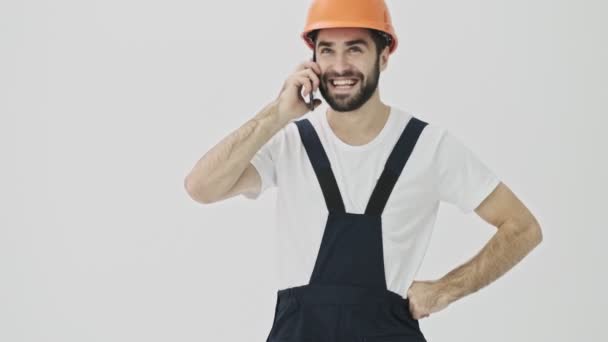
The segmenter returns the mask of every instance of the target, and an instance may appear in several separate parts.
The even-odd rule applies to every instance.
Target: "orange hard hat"
[[[325,28],[348,27],[356,27],[373,29],[386,33],[390,39],[389,53],[391,53],[396,49],[398,41],[392,23],[388,8],[383,0],[313,0],[309,8],[306,24],[303,32],[301,36],[310,48],[314,50],[314,43],[308,35],[311,31]]]

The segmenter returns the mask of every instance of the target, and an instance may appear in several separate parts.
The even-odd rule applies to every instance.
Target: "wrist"
[[[445,278],[434,281],[433,285],[436,296],[438,302],[446,306],[458,299],[458,294],[454,292],[457,288],[454,286],[450,286]]]
[[[255,119],[260,123],[261,123],[263,128],[273,134],[280,130],[282,128],[288,123],[289,123],[289,119],[287,118],[278,111],[278,101],[274,100],[266,105],[262,111],[257,115]]]

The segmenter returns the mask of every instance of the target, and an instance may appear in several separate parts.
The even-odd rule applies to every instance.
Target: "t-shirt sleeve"
[[[469,148],[458,138],[453,135],[450,131],[444,129],[440,138],[434,162],[435,166],[437,181],[436,183],[439,199],[446,202],[453,204],[459,208],[461,212],[467,214],[472,212],[496,187],[500,182],[498,176]]]
[[[241,193],[248,199],[256,199],[267,189],[277,185],[276,178],[276,162],[278,147],[282,140],[282,136],[284,133],[284,128],[280,130],[254,154],[250,162],[254,167],[258,173],[261,179],[261,188],[258,193],[250,192]]]

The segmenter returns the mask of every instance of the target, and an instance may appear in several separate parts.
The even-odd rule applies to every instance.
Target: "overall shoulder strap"
[[[333,211],[344,212],[345,210],[342,198],[328,158],[319,138],[314,128],[307,118],[295,121],[302,141],[319,183],[324,196],[327,207],[329,211]]]
[[[418,139],[423,129],[428,123],[412,116],[400,136],[389,156],[383,170],[371,195],[364,213],[368,214],[381,215],[392,191],[406,163],[409,158]]]

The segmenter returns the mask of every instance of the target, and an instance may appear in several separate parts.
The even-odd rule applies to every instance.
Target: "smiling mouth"
[[[348,91],[354,88],[354,86],[358,84],[359,80],[356,78],[337,78],[333,79],[330,79],[329,82],[331,89],[336,90],[341,90]]]

